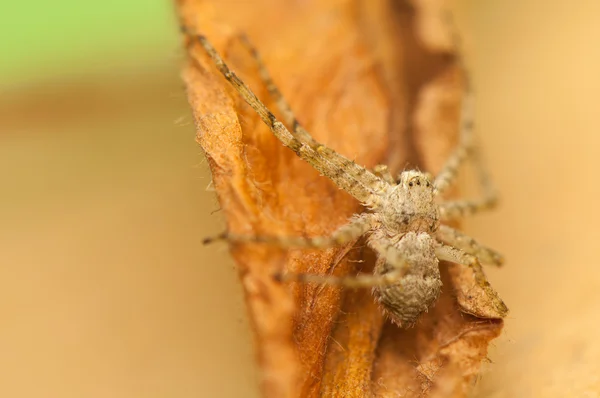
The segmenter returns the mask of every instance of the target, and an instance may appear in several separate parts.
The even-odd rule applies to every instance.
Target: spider
[[[275,274],[276,280],[336,285],[354,288],[372,288],[372,292],[387,316],[400,327],[412,326],[421,314],[426,311],[439,296],[442,284],[438,261],[448,261],[471,267],[477,284],[484,290],[498,314],[504,317],[508,309],[489,284],[479,262],[501,265],[504,259],[497,252],[481,245],[472,238],[455,229],[441,223],[492,208],[497,203],[497,195],[478,155],[473,136],[472,92],[466,69],[459,57],[459,62],[467,83],[462,102],[459,143],[437,176],[416,170],[403,170],[395,180],[386,165],[379,165],[370,171],[316,141],[299,123],[287,101],[274,83],[258,52],[245,35],[240,35],[240,40],[252,56],[269,93],[277,105],[289,129],[263,104],[246,84],[230,69],[205,36],[192,33],[186,28],[182,27],[184,33],[198,42],[224,77],[253,109],[281,142],[317,170],[359,201],[367,211],[353,216],[348,223],[340,227],[329,236],[303,237],[249,236],[224,233],[215,237],[204,239],[204,245],[221,239],[234,243],[260,243],[278,245],[282,247],[324,248],[347,244],[366,234],[368,246],[376,253],[378,258],[372,274],[340,276],[312,274]],[[477,168],[485,196],[478,200],[443,201],[439,200],[456,179],[458,168],[468,157],[472,158]]]

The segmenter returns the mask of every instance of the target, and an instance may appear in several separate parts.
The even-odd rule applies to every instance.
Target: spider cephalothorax
[[[439,225],[439,211],[435,199],[433,185],[428,174],[413,170],[401,172],[397,184],[389,184],[384,188],[382,193],[375,198],[374,203],[370,207],[376,218],[387,231],[390,236],[401,234],[409,231],[434,233]]]

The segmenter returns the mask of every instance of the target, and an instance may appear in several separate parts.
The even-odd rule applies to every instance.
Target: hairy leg
[[[329,162],[338,166],[358,181],[359,181],[374,192],[378,192],[381,188],[382,182],[377,176],[338,153],[315,140],[299,122],[289,104],[277,86],[273,81],[271,76],[263,62],[258,51],[249,40],[246,35],[240,35],[240,40],[244,45],[252,56],[257,64],[260,76],[270,95],[276,103],[281,113],[283,114],[285,123],[289,126],[292,126],[292,134],[303,143],[309,146]]]
[[[451,31],[457,54],[457,63],[462,74],[465,87],[462,102],[459,129],[459,141],[455,149],[448,159],[440,172],[434,181],[435,195],[442,195],[454,182],[458,173],[458,169],[468,156],[472,159],[483,193],[484,199],[470,202],[468,203],[477,203],[476,207],[480,210],[486,209],[493,206],[497,200],[497,195],[491,179],[483,161],[478,147],[476,144],[474,134],[474,95],[470,73],[468,71],[464,59],[461,41],[451,15],[448,15],[448,22],[451,27]]]
[[[436,195],[442,195],[455,181],[458,173],[458,169],[473,150],[473,139],[472,134],[473,126],[472,93],[469,91],[463,96],[461,109],[460,126],[459,141],[456,147],[449,157],[434,181],[434,191]]]
[[[484,198],[477,200],[463,200],[443,202],[439,206],[441,219],[445,221],[455,220],[467,216],[476,214],[480,212],[494,208],[497,203],[497,197],[490,197],[488,198]]]
[[[455,229],[442,224],[437,231],[437,238],[444,243],[462,250],[468,254],[474,255],[482,262],[487,264],[502,265],[504,259],[499,253],[491,249],[481,245],[474,239],[467,235]]]
[[[402,253],[396,248],[388,242],[369,242],[369,244],[379,255],[376,268],[381,268],[385,262],[392,270],[383,274],[371,274],[351,275],[340,277],[329,275],[308,274],[304,273],[300,274],[279,274],[275,275],[276,279],[283,281],[293,281],[344,286],[356,288],[368,288],[376,286],[383,286],[397,283],[403,276],[408,265]]]
[[[269,244],[281,247],[295,247],[318,248],[332,247],[342,245],[350,242],[360,237],[371,229],[371,215],[366,213],[354,218],[348,223],[340,227],[329,236],[307,237],[265,236],[237,235],[224,233],[215,237],[207,238],[203,240],[203,244],[208,244],[220,240],[226,240],[232,243],[254,243]]]
[[[276,280],[284,282],[297,281],[295,282],[335,285],[353,288],[370,288],[376,286],[383,286],[396,283],[401,277],[401,270],[394,270],[385,274],[380,274],[376,275],[370,274],[351,275],[341,276],[325,275],[302,273],[277,274],[274,276]]]
[[[374,195],[372,189],[346,172],[344,168],[325,159],[319,151],[304,143],[294,136],[257,97],[251,89],[230,69],[205,36],[193,34],[184,27],[182,27],[183,32],[193,37],[197,40],[226,80],[237,90],[240,95],[254,110],[282,143],[293,151],[301,158],[310,164],[323,175],[328,177],[337,185],[363,203],[370,203]],[[198,62],[192,59],[195,65],[198,66]]]
[[[484,291],[494,308],[500,316],[504,316],[508,313],[508,309],[495,290],[491,286],[488,281],[479,262],[475,256],[468,254],[457,248],[451,246],[440,244],[436,249],[436,255],[439,260],[446,261],[468,266],[472,269],[475,281],[482,290]]]
[[[389,242],[384,240],[380,240],[370,239],[368,243],[371,248],[378,254],[379,258],[381,258],[383,263],[387,264],[388,268],[392,268],[401,272],[403,275],[408,267],[409,267],[409,263],[407,262],[405,254],[396,247]]]

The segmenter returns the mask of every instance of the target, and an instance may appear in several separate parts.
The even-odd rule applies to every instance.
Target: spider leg
[[[395,284],[402,278],[408,265],[403,254],[396,248],[388,242],[370,242],[370,245],[379,255],[375,269],[375,271],[382,268],[384,264],[388,264],[392,269],[385,273],[350,275],[338,277],[338,276],[302,273],[276,274],[275,279],[282,281],[293,281],[322,284],[337,285],[354,288],[368,288],[376,286],[383,286]]]
[[[457,64],[463,76],[465,88],[463,95],[462,102],[459,126],[460,130],[459,135],[459,141],[456,147],[437,176],[434,181],[434,191],[436,195],[441,195],[448,189],[455,180],[458,173],[458,169],[467,157],[471,157],[479,179],[484,195],[484,199],[475,202],[474,209],[471,213],[494,206],[497,200],[497,194],[491,179],[483,161],[474,137],[474,95],[470,73],[469,73],[462,54],[462,47],[460,38],[451,16],[448,15],[451,31],[457,54]],[[465,207],[463,204],[457,207]]]
[[[301,158],[309,163],[318,171],[329,178],[337,185],[363,203],[370,203],[373,196],[374,191],[352,176],[342,167],[323,158],[319,148],[315,149],[301,141],[291,133],[257,97],[251,89],[230,69],[205,36],[191,33],[183,26],[184,33],[193,36],[200,44],[224,77],[238,92],[243,99],[250,105],[272,132],[284,145],[292,150]],[[193,61],[197,67],[197,62]]]
[[[459,168],[467,157],[474,151],[472,132],[473,128],[472,104],[473,100],[467,81],[467,91],[463,96],[461,109],[460,126],[459,141],[456,147],[449,157],[434,181],[434,191],[436,195],[442,195],[452,184],[455,180],[457,176]]]
[[[389,268],[392,268],[401,272],[401,274],[404,274],[407,268],[410,266],[406,259],[405,254],[399,249],[389,242],[384,240],[380,240],[371,239],[369,242],[369,246],[378,254],[380,259],[382,259],[382,265],[387,264]]]
[[[394,270],[384,274],[365,274],[340,276],[300,273],[274,274],[276,280],[284,282],[297,281],[295,282],[335,285],[353,288],[369,288],[375,286],[383,286],[396,283],[402,275],[401,270]]]
[[[454,220],[465,216],[477,214],[477,213],[494,208],[497,203],[497,196],[489,196],[491,197],[486,197],[476,200],[465,200],[442,202],[439,206],[441,219],[445,221]]]
[[[469,236],[453,228],[441,224],[437,232],[437,238],[441,241],[449,245],[460,249],[467,253],[475,256],[482,262],[488,264],[493,264],[499,266],[504,262],[503,256],[491,249],[481,245],[475,240]]]
[[[360,237],[371,229],[371,221],[370,214],[366,213],[354,218],[351,222],[340,227],[329,236],[321,236],[308,238],[304,237],[264,236],[240,235],[236,235],[224,233],[217,236],[204,239],[202,244],[208,244],[218,240],[226,240],[232,243],[255,243],[275,245],[279,247],[294,247],[317,248],[322,248],[338,246],[348,243]]]
[[[393,177],[389,170],[387,165],[380,164],[375,166],[373,170],[376,176],[377,175],[378,176],[386,182],[391,185],[396,185],[396,182]]]
[[[323,158],[342,169],[358,181],[375,192],[380,190],[382,183],[381,179],[371,172],[328,147],[316,141],[299,122],[289,104],[273,80],[258,51],[245,34],[241,34],[240,40],[254,59],[257,65],[260,76],[270,95],[283,115],[285,123],[293,128],[291,132],[293,136],[316,151]]]
[[[436,255],[440,261],[448,261],[459,264],[469,266],[473,272],[475,281],[483,291],[484,291],[492,306],[501,317],[503,317],[508,313],[508,309],[495,290],[491,286],[488,281],[478,260],[475,256],[468,254],[457,248],[448,245],[440,244],[436,249]],[[460,288],[464,288],[464,286],[457,286]]]

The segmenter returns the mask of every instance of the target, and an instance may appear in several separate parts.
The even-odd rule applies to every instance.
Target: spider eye
[[[420,180],[417,180],[416,184],[417,182],[417,186],[418,184],[420,187],[421,183]]]
[[[409,186],[412,187],[413,186],[413,182],[409,182]]]

